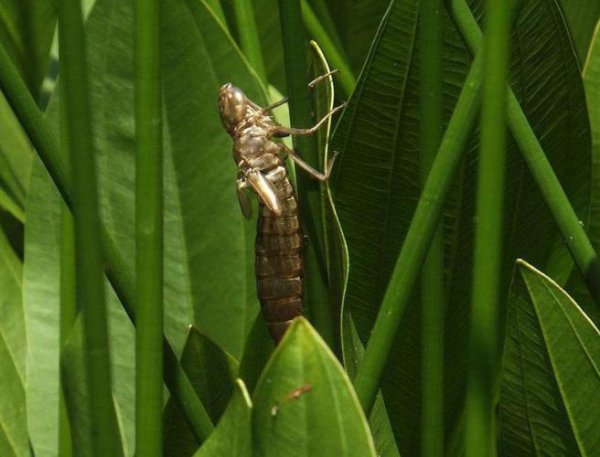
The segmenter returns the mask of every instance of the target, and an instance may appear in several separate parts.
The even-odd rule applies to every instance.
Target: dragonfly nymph
[[[233,140],[233,157],[238,169],[236,185],[238,198],[243,216],[251,218],[251,201],[247,191],[256,193],[259,203],[258,227],[255,246],[257,290],[262,312],[273,340],[279,342],[292,320],[302,314],[303,268],[304,239],[301,232],[297,200],[285,166],[284,158],[289,157],[296,165],[310,176],[324,183],[328,178],[335,160],[331,161],[325,173],[321,173],[306,162],[292,149],[283,143],[273,140],[293,135],[309,135],[315,133],[334,113],[343,108],[343,105],[334,108],[312,128],[300,129],[278,125],[269,114],[273,109],[286,103],[286,98],[263,108],[250,100],[241,89],[227,83],[219,89],[219,107],[221,119],[225,128]]]

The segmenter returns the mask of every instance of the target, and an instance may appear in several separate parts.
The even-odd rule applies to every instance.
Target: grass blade
[[[79,0],[62,0],[59,4],[59,41],[65,97],[63,115],[67,141],[65,146],[69,153],[73,176],[76,260],[77,274],[77,300],[83,306],[86,344],[86,369],[90,387],[91,417],[93,434],[92,439],[94,452],[97,456],[118,455],[112,422],[115,413],[113,409],[109,355],[107,317],[102,270],[100,223],[90,116],[82,12]]]
[[[162,355],[163,313],[163,164],[162,137],[161,74],[159,57],[160,23],[160,1],[136,0],[135,5],[136,117],[136,272],[138,303],[136,334],[136,454],[150,457],[162,455],[163,422],[162,417],[163,395],[162,389],[163,361]]]
[[[507,141],[504,120],[506,116],[506,100],[504,96],[508,79],[509,48],[511,9],[501,0],[488,0],[487,5],[486,28],[486,45],[484,49],[484,73],[481,124],[481,144],[477,190],[477,217],[473,272],[472,311],[469,341],[469,358],[466,421],[466,456],[473,457],[483,455],[495,455],[494,410],[494,383],[499,358],[500,320],[500,289],[502,254],[502,240],[506,145]]]

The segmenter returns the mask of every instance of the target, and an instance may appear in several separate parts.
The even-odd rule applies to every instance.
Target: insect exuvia
[[[326,123],[327,119],[344,106],[339,106],[332,110],[310,129],[302,129],[280,126],[268,115],[271,110],[286,103],[286,98],[263,108],[251,101],[241,89],[227,83],[219,89],[219,107],[221,119],[225,128],[233,140],[233,157],[238,169],[236,185],[238,198],[242,212],[248,219],[251,215],[251,203],[247,191],[253,191],[259,198],[259,211],[256,244],[256,271],[258,295],[262,311],[271,335],[275,342],[279,342],[292,319],[302,314],[303,266],[303,248],[304,242],[300,226],[297,200],[284,163],[285,156],[290,157],[298,167],[317,180],[326,181],[331,171],[333,159],[325,173],[317,171],[307,163],[293,150],[283,144],[272,139],[296,135],[310,135]],[[312,84],[331,74],[316,79]]]

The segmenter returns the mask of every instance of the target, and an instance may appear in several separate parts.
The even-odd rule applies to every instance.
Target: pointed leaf
[[[190,327],[187,340],[182,355],[181,363],[200,400],[205,407],[213,423],[217,423],[224,412],[234,390],[234,380],[237,374],[238,366],[237,361],[194,327]],[[191,429],[175,401],[170,398],[165,409],[164,440],[164,454],[168,457],[184,457],[193,455],[198,446]]]
[[[599,331],[573,300],[551,279],[524,261],[518,261],[511,291],[504,356],[500,405],[501,445],[503,455],[536,456],[594,455],[600,447],[600,341]]]
[[[239,378],[235,384],[233,395],[224,414],[215,430],[203,445],[194,455],[194,457],[251,457],[252,453],[251,442],[251,412],[252,404],[248,393],[243,382]]]
[[[306,320],[298,318],[294,322],[277,348],[262,375],[254,395],[253,432],[255,454],[263,456],[303,456],[326,455],[343,457],[352,456],[374,456],[375,452],[366,420],[347,376],[329,349]]]

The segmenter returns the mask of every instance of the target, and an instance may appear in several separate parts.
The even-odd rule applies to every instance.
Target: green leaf
[[[344,50],[349,59],[351,67],[356,75],[362,70],[372,42],[375,37],[382,18],[390,4],[390,0],[364,0],[359,2],[355,2],[351,0],[327,0],[326,3],[339,33],[341,39],[344,45]]]
[[[369,420],[378,457],[399,457],[400,455],[396,444],[387,412],[381,393],[378,393],[375,403],[371,412]],[[344,364],[350,378],[354,379],[365,351],[364,347],[359,337],[351,317],[350,313],[344,313],[343,326],[342,334],[344,338],[342,346],[344,357]]]
[[[26,316],[27,354],[27,418],[31,444],[36,455],[58,456],[59,390],[59,337],[60,333],[59,316],[59,286],[60,206],[59,197],[48,181],[48,175],[37,157],[33,162],[29,196],[27,208],[27,223],[25,227],[25,257],[23,279],[23,296]]]
[[[262,456],[312,456],[317,455],[374,457],[375,451],[366,420],[347,376],[331,352],[312,327],[302,318],[298,318],[292,325],[277,348],[262,375],[254,395],[253,432],[255,453]]]
[[[274,349],[273,340],[270,335],[262,315],[259,315],[249,333],[243,355],[240,364],[239,375],[243,380],[249,392],[253,393],[260,376]]]
[[[580,62],[584,63],[597,21],[600,20],[600,3],[596,0],[580,0],[576,2],[569,0],[558,0],[561,7],[573,41],[573,44],[579,58]]]
[[[73,451],[73,455],[84,457],[94,457],[95,454],[91,437],[93,432],[91,421],[89,390],[89,383],[86,375],[85,344],[83,336],[84,329],[82,319],[78,319],[64,345],[61,362],[65,401],[70,421]],[[111,438],[117,442],[115,446],[119,451],[119,455],[114,457],[121,457],[134,454],[128,451],[122,446],[127,445],[121,430],[122,424],[115,414],[111,423],[112,431]],[[115,403],[115,412],[119,409]]]
[[[56,23],[56,0],[1,0],[0,5],[0,40],[6,48],[35,98],[39,95],[41,85],[47,70],[47,66]]]
[[[348,286],[344,306],[349,309],[362,341],[367,341],[419,196],[419,53],[417,36],[419,0],[396,0],[391,6],[381,25],[355,91],[334,135],[333,149],[342,152],[335,167],[332,185],[337,210],[349,249],[350,265]],[[550,0],[524,0],[513,39],[512,85],[559,178],[582,220],[587,210],[589,175],[589,135],[582,86],[576,59],[556,5]],[[473,133],[462,168],[447,199],[443,224],[445,251],[445,278],[448,301],[445,333],[445,422],[447,430],[454,430],[463,404],[467,326],[469,319],[476,167],[477,135]],[[545,263],[559,234],[550,214],[517,150],[511,145],[508,151],[502,288],[507,291],[513,261],[521,255],[541,264]],[[405,314],[381,387],[391,423],[402,455],[418,454],[420,430],[421,365],[420,304],[416,293]],[[463,42],[446,14],[443,75],[444,117],[447,122],[455,104],[471,60]],[[481,17],[483,1],[471,1],[474,12]],[[530,233],[536,233],[534,243]]]
[[[6,203],[0,202],[0,206],[9,211],[17,219],[24,223],[25,202],[29,185],[29,177],[31,170],[32,151],[28,140],[4,96],[0,93],[0,136],[1,140],[0,145],[0,190],[6,197]]]
[[[27,375],[28,425],[32,446],[37,455],[58,456],[59,391],[59,354],[60,348],[59,333],[60,263],[59,254],[60,240],[61,202],[40,162],[36,158],[33,165],[31,184],[31,193],[28,199],[26,232],[25,237],[24,298],[26,314],[27,351]],[[130,449],[129,455],[133,452],[134,430],[135,343],[133,328],[112,292],[106,296],[109,300],[110,340],[115,350],[111,351],[113,382],[113,392],[116,404],[117,414],[120,418],[124,449]]]
[[[238,364],[236,360],[195,328],[190,327],[189,332],[182,356],[181,363],[200,400],[205,407],[213,423],[217,423],[225,410],[234,390],[234,381],[237,374]],[[170,398],[165,409],[164,434],[164,456],[181,457],[192,456],[199,446],[185,418],[174,400]]]
[[[0,397],[0,456],[29,456],[29,446],[28,442],[25,389],[25,353],[26,349],[24,313],[21,295],[22,291],[22,264],[15,254],[1,229],[0,232],[0,301],[0,314],[2,318],[0,322],[0,383],[2,390]]]
[[[501,447],[503,455],[510,456],[544,455],[553,456],[578,455],[595,455],[600,447],[600,360],[600,333],[571,297],[551,279],[524,261],[518,261],[511,290],[503,366],[500,405]]]
[[[251,442],[252,438],[251,431],[251,410],[252,406],[250,397],[242,380],[238,379],[235,384],[235,388],[231,399],[227,408],[215,430],[204,444],[194,455],[194,457],[250,457],[252,454]]]

